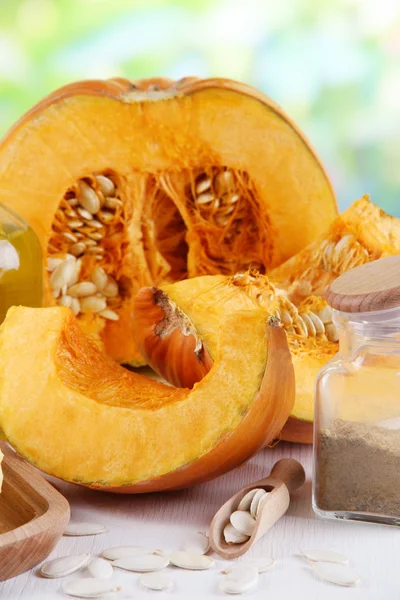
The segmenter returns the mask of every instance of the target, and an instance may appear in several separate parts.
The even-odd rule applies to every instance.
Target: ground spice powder
[[[322,429],[318,442],[316,472],[318,484],[316,491],[316,500],[319,508],[326,511],[372,513],[384,516],[400,518],[400,430],[364,423],[349,422],[337,419],[329,429]]]

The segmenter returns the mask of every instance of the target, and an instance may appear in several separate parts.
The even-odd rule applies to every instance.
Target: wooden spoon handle
[[[299,488],[304,484],[306,476],[303,466],[297,460],[290,458],[285,458],[280,460],[274,465],[270,475],[270,477],[281,480],[285,484],[289,491],[291,493]]]

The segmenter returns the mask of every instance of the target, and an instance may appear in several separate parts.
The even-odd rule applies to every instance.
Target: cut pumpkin
[[[332,321],[332,312],[324,298],[327,285],[346,270],[386,255],[400,253],[400,220],[386,214],[364,197],[342,214],[321,238],[271,273],[269,278],[256,272],[239,273],[231,277],[217,276],[201,277],[164,286],[157,296],[164,315],[163,320],[156,325],[149,317],[146,292],[137,294],[134,313],[138,325],[135,329],[139,347],[149,364],[168,381],[173,373],[173,383],[190,386],[199,380],[198,373],[212,363],[217,333],[224,316],[239,310],[253,310],[262,307],[279,317],[287,334],[296,378],[296,401],[291,416],[280,434],[281,439],[305,443],[312,443],[313,399],[314,382],[318,371],[338,350],[337,333]],[[170,319],[177,307],[185,314],[185,332],[178,319]]]
[[[133,82],[122,79],[77,82],[57,90],[28,112],[7,135],[0,147],[0,198],[31,224],[38,235],[48,263],[45,300],[47,305],[63,305],[72,308],[86,332],[100,334],[109,355],[120,362],[140,363],[141,357],[130,334],[133,297],[141,286],[161,285],[194,276],[220,273],[229,275],[252,266],[264,272],[280,264],[307,245],[332,222],[337,212],[333,191],[319,160],[302,134],[276,104],[263,94],[243,84],[228,80],[187,78],[177,82],[156,78]]]
[[[124,369],[100,351],[97,344],[83,333],[71,311],[61,307],[38,309],[15,307],[10,309],[0,331],[0,425],[8,441],[17,452],[44,472],[71,482],[120,493],[137,493],[186,487],[215,477],[237,466],[274,439],[280,432],[294,403],[294,374],[284,331],[272,322],[268,325],[265,310],[241,312],[223,321],[213,353],[214,361],[209,373],[191,389],[177,389]],[[159,320],[160,308],[153,302],[152,317]]]

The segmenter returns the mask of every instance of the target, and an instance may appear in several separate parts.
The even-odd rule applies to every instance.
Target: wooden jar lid
[[[400,255],[395,255],[377,260],[355,268],[348,271],[333,281],[327,290],[326,295],[327,302],[336,310],[353,313],[377,311],[394,308],[400,306]]]

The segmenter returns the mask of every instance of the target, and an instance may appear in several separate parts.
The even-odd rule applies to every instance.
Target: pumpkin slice
[[[222,323],[211,371],[192,389],[177,389],[125,369],[103,354],[90,337],[84,335],[70,309],[59,307],[40,309],[16,307],[10,309],[0,331],[0,425],[8,441],[22,456],[45,472],[68,481],[115,492],[132,493],[181,488],[215,477],[237,466],[274,439],[282,428],[294,403],[294,374],[284,331],[273,323],[267,324],[265,310],[238,313]],[[154,302],[151,316],[157,323],[164,314]]]
[[[314,382],[317,372],[338,350],[338,335],[332,320],[332,311],[324,299],[325,289],[332,280],[348,269],[390,254],[400,254],[400,220],[386,214],[365,197],[355,203],[337,219],[328,231],[318,240],[270,274],[270,278],[255,272],[239,273],[232,277],[217,276],[201,277],[161,287],[164,295],[159,297],[165,315],[163,325],[156,330],[149,317],[148,310],[140,291],[135,302],[136,335],[139,346],[148,363],[167,380],[171,380],[172,372],[174,384],[191,386],[200,378],[199,373],[206,371],[212,360],[220,324],[227,314],[240,310],[253,310],[262,305],[269,313],[279,317],[287,333],[296,377],[296,402],[290,418],[280,434],[281,439],[306,443],[312,443],[313,399]],[[191,338],[170,319],[169,304],[180,309],[192,324]],[[168,335],[172,329],[174,337]]]
[[[188,277],[220,273],[229,275],[253,265],[263,272],[280,264],[316,238],[336,217],[336,205],[332,188],[318,159],[303,135],[275,103],[259,92],[243,84],[223,79],[186,79],[176,82],[160,79],[131,82],[122,79],[77,82],[57,90],[28,112],[7,135],[0,147],[0,198],[32,225],[39,237],[48,265],[46,281],[46,304],[70,306],[86,332],[101,334],[107,353],[120,362],[140,363],[141,358],[130,334],[133,297],[141,286],[161,285]]]

